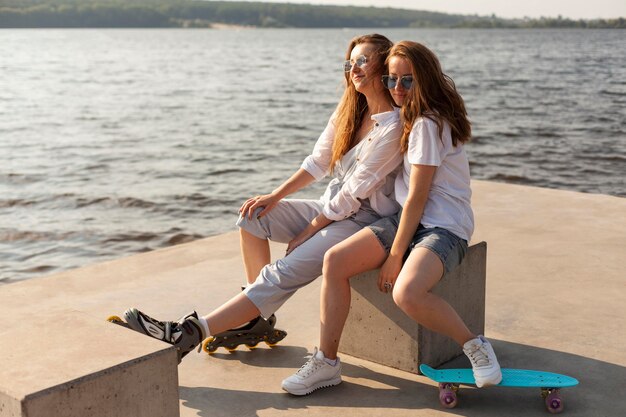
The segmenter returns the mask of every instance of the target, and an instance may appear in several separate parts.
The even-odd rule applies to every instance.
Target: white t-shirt
[[[410,173],[412,164],[437,166],[422,218],[421,223],[425,228],[440,227],[446,229],[469,242],[474,228],[474,220],[470,202],[471,196],[469,162],[463,145],[459,142],[456,147],[452,145],[451,133],[449,124],[444,121],[442,141],[439,137],[439,130],[437,124],[429,118],[423,117],[417,119],[410,134],[408,150],[404,156],[404,162],[402,172],[396,177],[395,184],[396,200],[403,206],[408,196]]]

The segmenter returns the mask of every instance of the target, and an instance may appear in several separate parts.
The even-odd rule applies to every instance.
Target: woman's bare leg
[[[260,315],[260,311],[244,293],[239,293],[214,311],[204,316],[208,324],[211,334],[214,335],[242,325],[252,320]]]
[[[388,255],[370,228],[366,228],[329,249],[325,254],[323,268],[323,280],[321,290],[321,312],[320,349],[328,359],[336,359],[339,342],[344,325],[348,315],[351,299],[351,291],[349,280],[354,275],[380,267]],[[371,283],[376,286],[376,281]]]
[[[467,341],[477,337],[470,331],[454,309],[443,299],[429,292],[442,278],[444,270],[443,265],[439,257],[431,251],[421,246],[413,250],[404,265],[395,284],[393,291],[394,301],[406,314],[429,329],[450,337],[462,346]]]
[[[264,266],[270,263],[271,259],[269,241],[258,237],[248,232],[244,229],[240,227],[240,247],[248,284],[253,283],[256,279]]]

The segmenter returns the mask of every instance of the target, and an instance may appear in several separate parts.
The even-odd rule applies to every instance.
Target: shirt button
[[[379,123],[376,123],[375,126],[379,126]]]

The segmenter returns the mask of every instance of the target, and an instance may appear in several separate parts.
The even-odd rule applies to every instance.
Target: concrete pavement
[[[497,183],[473,181],[476,226],[473,242],[488,242],[487,275],[486,336],[492,340],[501,364],[506,367],[537,369],[567,374],[580,379],[580,386],[563,390],[567,416],[626,416],[626,399],[617,391],[626,381],[626,272],[626,199]],[[251,352],[242,347],[232,354],[220,349],[214,356],[191,353],[178,368],[180,416],[430,416],[453,414],[467,416],[532,416],[547,413],[537,390],[502,388],[478,389],[462,388],[459,407],[443,411],[438,404],[436,386],[429,379],[344,355],[344,383],[335,388],[323,390],[303,398],[289,396],[280,389],[280,381],[294,372],[317,343],[319,328],[319,280],[295,295],[278,313],[278,326],[290,334],[275,348],[262,347]],[[0,302],[3,320],[0,343],[3,366],[0,375],[0,400],[15,391],[11,381],[17,369],[28,371],[44,348],[77,371],[94,366],[88,351],[77,352],[58,344],[48,346],[34,334],[17,344],[9,337],[23,325],[22,317],[35,317],[48,326],[57,326],[64,332],[62,318],[70,314],[91,317],[95,323],[132,305],[162,319],[174,319],[193,308],[203,314],[237,293],[245,277],[239,254],[237,233],[233,232],[170,248],[0,287]],[[79,346],[84,340],[99,341],[105,349],[122,358],[138,340],[129,330],[114,327],[104,333],[96,324],[71,341]],[[281,256],[283,245],[272,245],[274,256]],[[17,359],[7,360],[12,349],[21,351]],[[115,332],[115,337],[106,337],[107,332]],[[455,365],[467,365],[462,358]],[[146,345],[146,350],[160,350]]]

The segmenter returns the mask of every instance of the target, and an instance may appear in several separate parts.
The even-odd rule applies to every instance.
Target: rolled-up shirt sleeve
[[[333,114],[324,130],[318,139],[311,154],[305,158],[300,167],[305,170],[314,177],[316,181],[318,181],[325,177],[330,172],[330,165],[332,157],[332,150],[335,134],[335,124],[334,126],[335,115]]]
[[[394,171],[402,162],[402,154],[400,150],[401,123],[395,122],[382,128],[383,130],[379,137],[371,137],[373,143],[362,145],[367,147],[357,156],[356,167],[352,174],[345,181],[339,192],[323,206],[323,213],[328,219],[336,221],[342,220],[357,212],[361,204],[360,199],[368,198],[385,183],[386,177]]]

